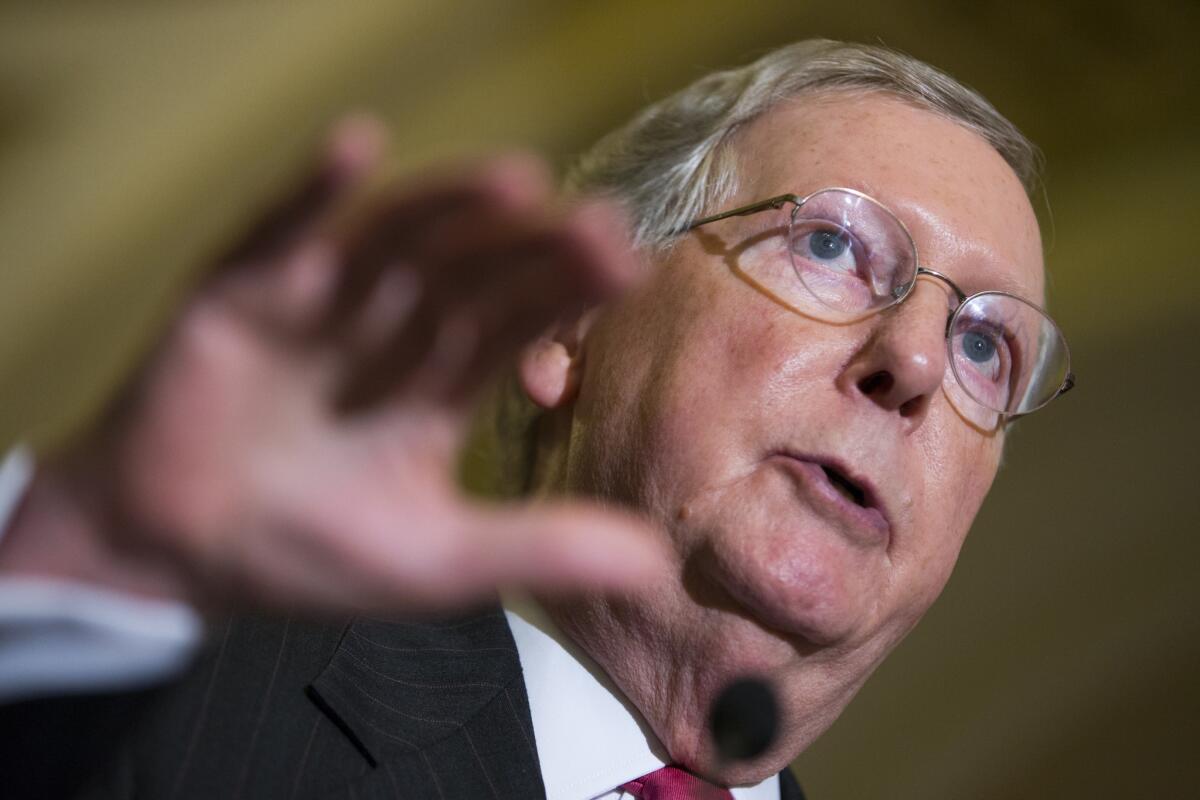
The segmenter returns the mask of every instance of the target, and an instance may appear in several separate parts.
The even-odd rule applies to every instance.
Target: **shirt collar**
[[[604,795],[622,784],[667,765],[668,755],[638,711],[625,699],[601,668],[553,624],[544,611],[530,600],[505,597],[505,612],[515,641],[525,679],[538,756],[547,800],[590,800]],[[773,776],[754,787],[733,789],[736,800],[779,800],[778,777]]]
[[[25,446],[17,445],[5,454],[0,463],[0,539],[4,536],[32,480],[34,469],[33,455]]]

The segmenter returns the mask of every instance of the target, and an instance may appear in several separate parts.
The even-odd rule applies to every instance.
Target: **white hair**
[[[886,47],[813,39],[780,48],[743,67],[713,73],[641,111],[626,124],[604,137],[570,169],[565,180],[568,191],[606,194],[624,205],[630,216],[636,246],[664,248],[693,220],[714,210],[736,192],[738,177],[729,142],[735,133],[785,99],[820,92],[882,92],[955,121],[982,136],[1008,162],[1030,195],[1035,191],[1040,168],[1040,152],[980,94],[925,63]]]

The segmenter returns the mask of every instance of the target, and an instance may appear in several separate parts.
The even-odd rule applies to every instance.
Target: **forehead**
[[[739,171],[738,204],[786,193],[805,195],[823,187],[844,186],[866,192],[890,208],[912,232],[922,265],[947,273],[969,292],[991,289],[1008,290],[1040,303],[1044,284],[1041,242],[1036,217],[1018,177],[993,147],[979,135],[953,121],[885,95],[844,93],[801,97],[786,102],[754,121],[732,144]]]

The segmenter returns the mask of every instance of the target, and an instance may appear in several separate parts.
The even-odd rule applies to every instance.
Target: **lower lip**
[[[861,506],[846,498],[827,476],[823,468],[817,463],[778,453],[770,459],[779,463],[795,478],[802,492],[816,510],[830,520],[856,544],[867,546],[887,545],[890,536],[890,526],[881,512],[877,508]]]

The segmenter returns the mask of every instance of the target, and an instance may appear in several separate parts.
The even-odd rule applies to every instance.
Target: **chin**
[[[751,470],[743,479],[698,493],[678,504],[689,513],[672,525],[672,536],[690,548],[688,558],[694,595],[706,596],[705,586],[717,604],[730,604],[739,615],[754,621],[767,631],[793,640],[802,649],[833,646],[854,638],[868,620],[869,610],[886,577],[886,560],[880,547],[860,545],[798,500],[794,486],[786,472],[772,468]]]
[[[797,655],[796,648],[776,634],[764,634],[758,625],[748,624],[726,631],[729,649],[714,654],[709,664],[713,671],[703,675],[693,690],[689,713],[670,714],[656,733],[673,761],[714,783],[727,786],[745,786],[754,785],[784,769],[831,725],[857,688],[855,681],[846,681],[844,671]],[[750,676],[761,677],[772,687],[777,703],[778,727],[773,741],[766,751],[755,758],[740,760],[723,759],[717,751],[709,728],[709,716],[714,698],[733,680]]]
[[[727,562],[719,553],[706,578],[724,593],[738,612],[766,633],[788,641],[800,652],[807,653],[817,648],[833,647],[852,638],[859,626],[861,611],[856,603],[851,602],[843,571],[830,563],[811,547],[802,557],[771,560],[765,558],[749,560],[740,552],[731,553]]]

